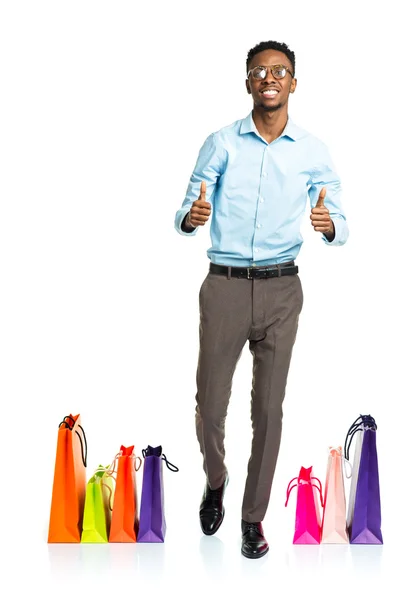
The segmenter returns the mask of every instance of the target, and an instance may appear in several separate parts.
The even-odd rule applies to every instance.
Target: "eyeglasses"
[[[279,65],[267,66],[257,66],[249,71],[247,76],[249,80],[250,73],[255,80],[261,80],[265,79],[268,73],[268,70],[270,70],[274,78],[279,80],[285,77],[288,71],[293,79],[294,76],[290,69],[284,65],[278,64]]]

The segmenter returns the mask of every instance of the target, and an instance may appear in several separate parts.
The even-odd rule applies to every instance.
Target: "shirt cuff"
[[[186,236],[193,236],[197,234],[198,227],[189,232],[184,231],[181,227],[184,220],[189,211],[189,208],[184,208],[186,209],[181,209],[177,212],[175,220],[175,228],[179,234]]]
[[[348,229],[347,222],[343,218],[339,217],[331,217],[334,224],[335,231],[335,235],[334,239],[330,242],[324,235],[322,237],[323,241],[329,246],[339,246],[344,245],[348,238]]]

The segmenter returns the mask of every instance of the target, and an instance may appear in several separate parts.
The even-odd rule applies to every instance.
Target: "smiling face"
[[[278,110],[288,102],[289,93],[293,93],[297,84],[297,80],[290,75],[293,71],[292,64],[284,53],[274,50],[266,50],[255,55],[249,64],[248,71],[258,66],[270,67],[281,64],[289,68],[291,72],[287,72],[284,78],[278,79],[273,76],[271,69],[267,69],[265,78],[257,81],[250,72],[246,82],[247,91],[252,95],[255,108],[259,108],[266,112],[270,112]]]

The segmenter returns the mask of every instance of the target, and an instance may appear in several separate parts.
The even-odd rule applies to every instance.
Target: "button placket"
[[[261,171],[260,186],[259,193],[257,201],[256,214],[255,228],[254,235],[254,244],[259,244],[260,242],[257,234],[257,230],[262,230],[262,224],[259,218],[260,206],[265,201],[263,193],[264,193],[263,186],[267,177],[267,167],[266,169],[267,158],[268,144],[264,150],[262,161]],[[258,255],[262,249],[258,246],[253,246],[253,256]]]

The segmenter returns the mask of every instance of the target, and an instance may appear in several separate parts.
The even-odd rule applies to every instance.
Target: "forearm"
[[[226,150],[215,134],[211,134],[206,140],[201,149],[194,169],[190,179],[183,204],[176,214],[175,219],[175,228],[178,233],[185,236],[193,236],[197,234],[199,227],[191,225],[188,221],[188,214],[196,200],[201,197],[201,187],[204,181],[206,185],[206,199],[210,203],[219,177],[224,171],[227,158]],[[195,225],[197,225],[197,219],[193,219]]]

